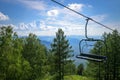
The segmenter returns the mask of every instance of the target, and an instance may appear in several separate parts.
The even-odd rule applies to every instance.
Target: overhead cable
[[[112,29],[109,27],[93,19],[80,13],[64,5],[54,0],[50,0],[66,8],[71,11],[73,11],[73,12],[86,18],[87,19],[88,19],[104,27],[112,31],[114,31],[114,29]]]

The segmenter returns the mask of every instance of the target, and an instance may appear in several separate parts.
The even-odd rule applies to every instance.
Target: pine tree
[[[29,35],[25,40],[25,42],[23,52],[23,57],[29,62],[32,69],[32,71],[31,80],[43,79],[41,78],[43,78],[45,74],[45,70],[46,56],[46,50],[45,46],[41,44],[39,38],[38,40],[37,36],[31,33]]]
[[[69,53],[73,51],[72,48],[72,46],[70,46],[68,40],[66,39],[66,35],[65,37],[63,30],[62,32],[62,29],[58,29],[58,32],[56,34],[56,38],[54,38],[54,40],[52,44],[51,45],[52,50],[51,48],[51,50],[54,55],[54,61],[55,75],[56,75],[55,78],[57,80],[63,80],[64,78],[63,79],[64,75],[64,66],[66,63],[69,57],[70,59],[71,55]]]

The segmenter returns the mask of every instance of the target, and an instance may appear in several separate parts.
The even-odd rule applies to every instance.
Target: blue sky
[[[84,35],[84,32],[85,18],[82,17],[66,9],[55,3],[54,3],[50,0],[0,0],[0,26],[7,25],[11,25],[16,32],[21,36],[25,36],[29,34],[29,33],[33,33],[39,36],[53,36],[58,29],[58,28],[62,28],[64,31],[66,35]],[[79,12],[96,20],[97,21],[102,23],[113,29],[118,29],[116,30],[120,31],[120,27],[119,29],[120,23],[120,7],[119,9],[120,4],[120,0],[55,0],[65,5],[70,8],[75,10]],[[105,32],[110,32],[110,30],[106,29],[99,25],[90,21],[88,27],[88,34],[94,36],[98,35],[97,36],[101,35]]]

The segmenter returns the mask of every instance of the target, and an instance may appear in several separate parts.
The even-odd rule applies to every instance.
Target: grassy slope
[[[65,75],[64,80],[95,80],[92,78],[88,78],[83,76],[75,75],[68,75],[70,76],[66,76]],[[50,76],[43,79],[46,80],[53,80],[51,78],[53,77]]]
[[[65,79],[63,80],[95,80],[93,78],[89,78],[82,76],[76,75],[72,75],[70,76],[65,76]]]

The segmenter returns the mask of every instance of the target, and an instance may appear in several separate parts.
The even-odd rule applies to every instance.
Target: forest
[[[14,32],[12,27],[10,26],[2,26],[4,27],[0,27],[0,80],[99,80],[120,80],[120,36],[119,31],[115,30],[111,33],[104,33],[101,39],[105,42],[106,45],[105,45],[99,41],[95,42],[93,49],[89,51],[92,54],[99,54],[103,55],[107,57],[106,61],[102,62],[98,62],[90,61],[87,62],[87,68],[86,66],[85,68],[83,64],[78,64],[78,66],[74,65],[74,60],[69,59],[74,56],[73,52],[72,47],[66,37],[63,30],[61,29],[57,29],[59,30],[55,33],[56,35],[51,44],[51,48],[49,49],[44,45],[42,44],[40,39],[34,34],[30,33],[28,36],[24,37],[18,36],[16,32]]]

